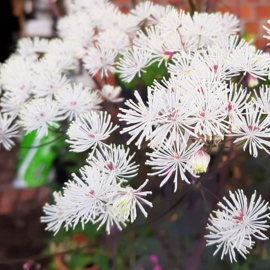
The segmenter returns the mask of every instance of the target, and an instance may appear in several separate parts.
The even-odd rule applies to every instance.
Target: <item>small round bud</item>
[[[206,172],[208,165],[210,161],[210,155],[205,152],[206,151],[201,150],[199,151],[197,151],[195,155],[191,158],[191,165],[192,169],[195,174]]]

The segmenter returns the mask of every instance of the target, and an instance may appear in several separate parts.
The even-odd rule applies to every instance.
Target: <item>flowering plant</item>
[[[55,204],[44,206],[45,216],[40,220],[47,224],[47,229],[57,233],[63,224],[67,230],[81,222],[82,226],[90,222],[105,226],[109,234],[115,225],[119,230],[137,218],[137,207],[146,218],[149,207],[153,206],[149,198],[153,191],[143,191],[153,179],[152,175],[158,175],[161,187],[173,180],[175,192],[181,185],[199,186],[206,177],[212,151],[219,152],[227,147],[248,149],[250,155],[257,157],[261,149],[269,154],[270,120],[269,116],[270,108],[269,88],[266,84],[253,91],[249,89],[265,81],[270,71],[270,56],[239,37],[240,25],[237,17],[228,13],[198,13],[190,14],[170,6],[164,7],[147,1],[139,4],[127,14],[123,14],[111,3],[105,0],[91,1],[73,0],[72,13],[60,19],[57,24],[59,38],[50,40],[24,38],[19,41],[17,51],[1,67],[1,83],[3,91],[1,102],[1,142],[8,151],[14,143],[10,138],[18,136],[19,127],[28,133],[37,130],[37,137],[47,136],[49,130],[65,134],[71,151],[78,153],[87,151],[89,155],[86,161],[87,165],[80,169],[80,176],[72,174],[73,179],[65,184],[62,192],[54,192]],[[217,251],[222,250],[222,257],[228,253],[231,261],[236,261],[236,250],[244,257],[254,247],[254,238],[265,240],[270,216],[268,204],[254,193],[249,202],[242,189],[230,194],[232,201],[224,198],[226,204],[218,203],[222,210],[213,211],[208,224],[207,244],[217,245]],[[138,188],[132,188],[128,181],[140,177],[139,163],[132,161],[135,153],[130,153],[129,144],[135,144],[140,152],[148,158],[145,164],[150,167],[149,180],[145,180]],[[121,88],[106,82],[115,73],[122,82],[129,83],[138,79],[138,85],[133,97],[125,101],[125,106],[117,107],[125,98],[120,97]],[[145,92],[142,87],[142,80],[152,65],[165,69],[166,75],[160,80],[154,78]],[[95,82],[93,89],[82,84],[76,75],[81,64]],[[120,131],[123,144],[108,144],[110,135]],[[102,111],[102,104],[105,100],[114,105],[110,111]],[[115,112],[118,108],[119,126],[112,121]],[[230,162],[231,150],[225,165]],[[220,169],[215,167],[210,174]]]

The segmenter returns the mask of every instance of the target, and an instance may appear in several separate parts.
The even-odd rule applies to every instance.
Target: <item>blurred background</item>
[[[256,189],[266,200],[270,201],[270,158],[262,151],[257,159],[244,154],[234,159],[233,164],[210,176],[203,183],[204,187],[195,187],[187,199],[183,199],[187,186],[180,186],[177,192],[173,194],[173,186],[168,184],[165,188],[159,189],[160,180],[150,182],[149,188],[154,192],[151,199],[154,205],[146,222],[141,215],[134,225],[120,234],[116,233],[111,236],[106,236],[103,229],[96,233],[96,226],[89,224],[84,231],[79,226],[73,231],[67,232],[63,229],[55,236],[44,231],[44,225],[40,223],[43,205],[47,202],[51,202],[53,190],[60,190],[64,182],[70,178],[70,174],[83,165],[83,155],[78,159],[77,155],[69,153],[67,147],[60,144],[54,146],[62,151],[53,156],[50,176],[51,182],[34,188],[14,189],[12,184],[16,176],[20,156],[19,143],[10,151],[0,150],[0,270],[19,269],[29,270],[36,269],[85,270],[134,269],[143,270],[206,269],[224,269],[243,270],[250,269],[265,270],[270,269],[270,242],[257,242],[253,252],[246,262],[239,257],[239,264],[230,264],[228,260],[221,261],[219,255],[213,257],[214,247],[205,248],[204,231],[210,211],[215,208],[217,201],[214,195],[218,192],[220,197],[230,190],[243,187],[249,196]],[[68,9],[69,1],[37,0],[0,0],[0,63],[4,62],[15,49],[17,40],[22,37],[36,36],[51,38],[56,37],[55,26],[58,17],[64,15]],[[262,28],[270,17],[270,0],[209,0],[209,12],[219,11],[235,13],[241,20],[242,36],[247,40],[252,39],[257,48],[267,50],[266,46],[267,40],[262,38],[266,31]],[[190,0],[155,0],[155,3],[175,5],[178,9],[190,10]],[[119,0],[113,2],[125,13],[139,1]],[[229,151],[224,148],[223,152],[214,158],[218,166],[225,161]],[[205,0],[193,0],[196,10],[205,11]],[[144,165],[139,174],[143,181],[149,171]],[[135,87],[123,91],[125,96],[131,96]],[[144,164],[146,158],[137,154],[138,163]],[[225,188],[220,190],[221,180]],[[235,156],[233,150],[230,155]],[[137,152],[135,147],[132,151]]]

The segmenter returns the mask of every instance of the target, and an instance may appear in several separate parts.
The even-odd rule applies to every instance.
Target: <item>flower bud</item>
[[[254,87],[258,85],[259,83],[258,79],[249,74],[248,75],[247,80],[249,88],[250,87]]]
[[[191,163],[192,171],[196,174],[206,172],[208,165],[210,161],[210,155],[204,151],[200,150],[191,158]]]

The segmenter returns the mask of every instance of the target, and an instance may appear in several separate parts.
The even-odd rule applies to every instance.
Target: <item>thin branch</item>
[[[49,0],[49,3],[53,12],[55,17],[56,17],[57,20],[61,18],[59,17],[61,17],[58,9],[55,2],[53,0]]]
[[[20,146],[20,148],[25,149],[29,149],[42,147],[50,144],[56,141],[62,137],[66,135],[67,134],[62,134],[56,138],[55,139],[40,145],[36,146]]]

